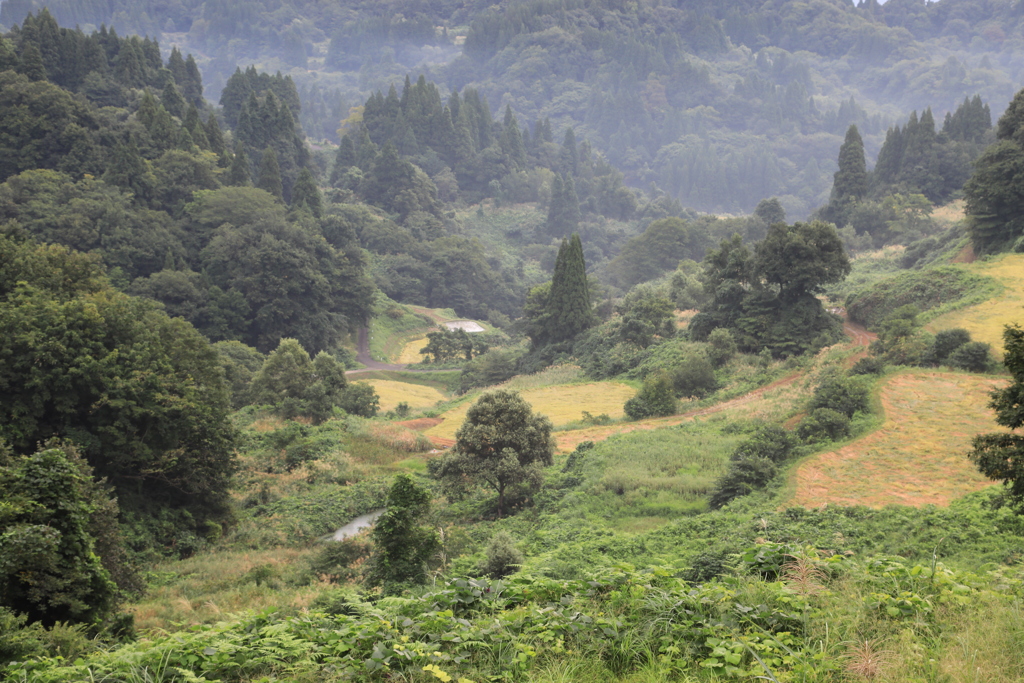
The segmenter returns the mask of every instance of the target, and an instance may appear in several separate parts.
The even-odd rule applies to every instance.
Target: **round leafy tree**
[[[448,456],[431,462],[431,474],[443,483],[450,494],[462,494],[468,485],[484,485],[498,493],[497,516],[503,515],[507,493],[513,488],[534,489],[541,481],[541,466],[551,465],[553,461],[554,442],[551,436],[552,424],[546,417],[534,414],[529,404],[515,391],[500,390],[482,396],[468,411],[465,421],[456,434],[456,444]]]

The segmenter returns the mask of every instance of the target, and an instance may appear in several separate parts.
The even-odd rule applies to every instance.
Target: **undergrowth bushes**
[[[869,409],[869,389],[866,379],[858,376],[848,376],[834,369],[825,371],[808,404],[808,413],[801,421],[794,436],[779,426],[768,426],[760,428],[751,439],[740,444],[730,458],[729,470],[717,481],[709,500],[709,506],[716,510],[735,499],[765,488],[778,474],[780,465],[805,453],[801,445],[841,440],[850,436],[852,419],[858,414],[867,413]]]
[[[918,271],[905,272],[877,283],[847,298],[846,309],[851,319],[870,328],[882,322],[901,306],[912,304],[925,313],[951,310],[986,300],[999,291],[1000,284],[991,278],[969,273],[955,266],[939,266]]]
[[[850,659],[867,640],[894,653],[877,673],[884,677],[907,658],[932,660],[935,678],[941,678],[947,655],[962,636],[997,614],[1007,629],[1013,613],[991,607],[1024,591],[1020,570],[1004,569],[978,574],[953,570],[937,562],[918,564],[887,556],[860,559],[794,544],[766,542],[745,548],[735,560],[736,573],[695,585],[680,578],[678,570],[659,566],[642,572],[628,566],[593,570],[584,579],[562,580],[519,574],[507,580],[455,579],[419,594],[366,602],[356,592],[344,590],[321,604],[329,611],[287,616],[269,610],[75,659],[38,657],[11,664],[9,677],[35,683],[83,680],[129,680],[144,673],[169,679],[239,681],[284,677],[291,681],[390,680],[428,681],[531,680],[560,662],[571,670],[587,670],[586,680],[613,681],[642,672],[652,680],[703,678],[825,681],[855,677]],[[1019,650],[1012,657],[1001,656],[1003,670],[988,670],[984,680],[1010,680],[1024,659]],[[1003,645],[998,641],[977,651],[983,658]]]

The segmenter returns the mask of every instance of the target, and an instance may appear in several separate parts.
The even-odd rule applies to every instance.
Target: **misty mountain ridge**
[[[556,133],[571,125],[625,175],[629,185],[649,189],[652,183],[694,210],[717,212],[750,212],[761,198],[778,195],[788,214],[799,219],[827,201],[841,137],[851,123],[859,125],[869,160],[875,159],[889,127],[904,121],[910,112],[931,108],[937,121],[968,97],[979,94],[998,117],[1013,94],[1021,70],[1022,16],[1014,4],[951,0],[927,4],[903,1],[848,3],[841,0],[638,3],[575,0],[486,3],[351,3],[335,8],[302,1],[284,9],[259,2],[187,1],[168,3],[45,2],[61,25],[97,26],[104,22],[122,31],[159,36],[165,50],[174,44],[196,55],[212,100],[238,65],[291,75],[303,99],[300,122],[309,138],[337,142],[338,122],[372,93],[422,73],[444,92],[471,87],[479,91],[496,113],[510,106],[523,125],[549,118]],[[10,26],[44,4],[38,0],[8,0],[0,6],[0,23]]]

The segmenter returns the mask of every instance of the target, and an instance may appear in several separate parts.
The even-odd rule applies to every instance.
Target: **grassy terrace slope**
[[[406,343],[396,362],[402,364],[414,364],[422,362],[424,358],[420,351],[428,342],[427,338],[424,336]]]
[[[877,508],[890,504],[920,506],[928,504],[947,505],[954,499],[992,484],[964,457],[974,435],[999,429],[987,404],[987,393],[1004,382],[990,377],[945,372],[910,371],[888,378],[881,389],[880,398],[885,414],[885,423],[880,429],[837,450],[812,456],[797,468],[794,476],[795,492],[786,505],[801,505],[812,509],[824,504],[861,505]]]
[[[426,334],[444,322],[461,319],[452,309],[436,309],[400,304],[383,298],[376,303],[374,316],[370,322],[368,339],[370,356],[375,360],[387,362],[406,363],[415,363],[421,360],[418,353],[412,358],[405,360],[406,348],[413,348],[413,343],[423,342],[414,348],[418,351],[426,342]],[[480,323],[486,329],[490,329],[485,323]]]
[[[635,389],[627,384],[616,382],[593,383],[538,387],[522,390],[521,395],[532,406],[533,410],[548,417],[557,428],[582,419],[583,410],[595,415],[606,414],[614,419],[624,416],[623,404],[635,394]],[[444,421],[425,432],[429,436],[452,439],[465,418],[466,413],[473,403],[468,401],[443,414]]]
[[[371,379],[364,381],[372,386],[379,396],[379,404],[380,410],[385,412],[393,410],[401,403],[406,403],[413,410],[420,410],[432,407],[438,402],[446,400],[446,396],[435,387],[409,383],[405,381],[382,379]],[[365,382],[359,378],[358,382]]]
[[[1001,355],[1003,325],[1013,323],[1024,323],[1024,254],[1006,254],[992,259],[963,265],[964,269],[975,274],[992,277],[1004,285],[1004,290],[1000,295],[982,303],[937,317],[927,325],[926,329],[933,332],[944,329],[962,327],[970,332],[974,340],[990,343],[997,355]]]
[[[703,417],[725,412],[727,419],[761,419],[767,421],[776,421],[791,412],[796,401],[804,395],[794,386],[804,374],[796,373],[736,398],[708,407],[684,412],[676,415],[660,418],[654,418],[612,425],[596,426],[564,431],[555,435],[559,451],[570,451],[583,441],[603,441],[613,436],[638,431],[662,429],[675,426]]]

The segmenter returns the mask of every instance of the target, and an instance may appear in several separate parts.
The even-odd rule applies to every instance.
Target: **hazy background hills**
[[[509,0],[496,5],[480,2],[351,2],[347,3],[252,1],[7,0],[0,5],[0,23],[8,27],[21,22],[27,13],[47,6],[62,26],[80,25],[86,31],[105,23],[119,31],[157,36],[164,51],[175,45],[195,55],[203,74],[207,98],[216,101],[226,80],[237,66],[281,72],[294,78],[302,101],[301,124],[311,140],[337,141],[338,124],[371,93],[423,73],[443,91],[470,86],[479,90],[496,113],[510,105],[522,125],[549,118],[557,137],[567,125],[626,174],[627,183],[648,190],[653,183],[688,207],[709,212],[750,212],[761,198],[778,195],[790,218],[800,218],[827,201],[842,136],[851,122],[859,125],[871,166],[889,126],[904,123],[909,113],[931,107],[937,122],[967,97],[979,94],[998,118],[1021,80],[1024,10],[1009,0],[945,0],[929,4],[908,0],[854,4],[840,0],[689,2],[623,2],[615,0]]]

